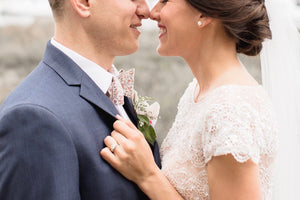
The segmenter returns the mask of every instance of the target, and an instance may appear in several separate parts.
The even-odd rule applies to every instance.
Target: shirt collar
[[[51,40],[51,44],[60,50],[73,60],[96,84],[103,92],[105,94],[106,94],[108,89],[111,84],[113,75],[107,71],[102,67],[90,60],[84,57],[72,50],[66,47],[52,38]],[[114,65],[111,67],[114,67],[116,71],[117,71]]]

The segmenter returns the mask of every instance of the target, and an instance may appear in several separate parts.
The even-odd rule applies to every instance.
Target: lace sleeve
[[[270,131],[268,128],[270,119],[267,110],[262,107],[260,103],[256,101],[249,103],[243,99],[235,101],[222,101],[222,99],[216,103],[211,105],[207,113],[205,120],[205,134],[202,135],[203,145],[203,151],[205,160],[205,164],[209,162],[213,156],[217,156],[229,154],[232,154],[237,161],[242,163],[250,159],[257,164],[260,162],[260,156],[266,148],[271,145],[268,141],[267,136]]]

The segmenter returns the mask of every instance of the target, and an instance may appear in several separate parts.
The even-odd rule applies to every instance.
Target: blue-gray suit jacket
[[[127,180],[102,159],[98,153],[104,146],[103,139],[113,131],[112,125],[118,112],[110,100],[80,68],[67,56],[48,42],[44,58],[38,66],[11,94],[4,102],[0,109],[0,200],[83,200],[148,199],[135,184]],[[124,107],[132,121],[136,124],[137,120],[130,99],[126,98]],[[160,168],[160,161],[157,143],[152,148],[156,162]]]

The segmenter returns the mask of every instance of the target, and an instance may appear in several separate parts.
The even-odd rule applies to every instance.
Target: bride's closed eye
[[[167,0],[161,0],[161,3],[167,3],[169,1]]]

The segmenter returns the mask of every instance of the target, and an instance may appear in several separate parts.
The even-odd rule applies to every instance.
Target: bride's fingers
[[[121,121],[128,125],[130,128],[135,129],[136,129],[136,126],[129,120],[123,118],[119,115],[116,115],[116,118]]]
[[[136,128],[134,128],[134,129],[130,127],[124,122],[120,120],[118,120],[114,122],[113,127],[114,129],[128,139],[130,139],[139,135],[140,134]]]
[[[128,139],[118,132],[114,130],[114,131],[111,132],[111,136],[115,139],[118,144],[122,145],[122,146],[127,144],[129,142]]]
[[[116,157],[115,156],[114,154],[118,153],[116,152],[119,151],[121,146],[119,144],[112,136],[108,136],[104,139],[104,143],[110,151],[112,156]]]
[[[105,160],[111,165],[114,167],[116,167],[118,162],[118,160],[111,151],[108,147],[104,147],[106,148],[103,148],[100,152],[101,157]]]
[[[118,146],[111,146],[114,144],[118,145],[117,144],[112,137],[109,136],[105,138],[104,142],[107,147],[103,148],[100,152],[101,157],[105,160],[112,166],[115,168],[118,167],[119,160],[118,159],[111,150],[112,147],[114,147],[113,151],[115,152],[117,150]]]

